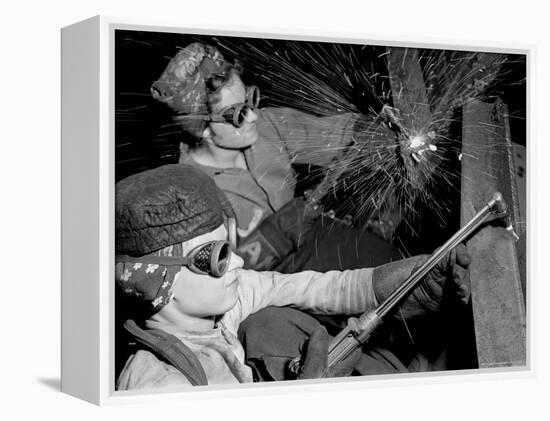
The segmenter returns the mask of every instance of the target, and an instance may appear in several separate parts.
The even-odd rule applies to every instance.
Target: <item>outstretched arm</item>
[[[225,315],[237,325],[249,315],[269,306],[290,306],[301,309],[313,314],[355,314],[360,313],[376,304],[371,281],[372,277],[372,269],[360,269],[341,272],[333,271],[322,273],[311,271],[307,271],[291,274],[283,274],[275,272],[260,272],[240,270],[240,300],[237,306]]]
[[[260,272],[241,270],[240,301],[230,316],[237,325],[249,315],[269,306],[292,306],[316,314],[343,314],[356,315],[375,307],[389,296],[397,287],[403,283],[416,268],[424,262],[427,256],[418,256],[394,262],[375,268],[340,271],[331,271],[324,273],[308,271],[291,274],[282,274],[274,272]],[[401,315],[407,319],[433,313],[439,309],[447,291],[466,303],[469,299],[470,289],[467,274],[467,268],[470,262],[470,256],[465,246],[460,245],[446,256],[442,261],[427,274],[422,282],[402,304]]]
[[[328,166],[332,160],[345,152],[349,146],[359,142],[371,141],[387,143],[394,137],[393,133],[381,125],[375,115],[365,115],[353,113],[343,113],[330,116],[319,117],[290,108],[267,108],[262,110],[261,126],[260,132],[274,143],[282,142],[289,155],[297,163],[309,163],[321,166]]]

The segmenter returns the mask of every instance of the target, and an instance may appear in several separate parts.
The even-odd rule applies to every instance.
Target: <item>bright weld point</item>
[[[413,148],[417,148],[422,146],[426,143],[422,140],[424,139],[420,136],[414,136],[410,138],[410,147]]]
[[[463,155],[461,152],[458,157],[458,160],[461,161],[462,159]]]
[[[431,143],[428,147],[430,150],[435,152],[437,150],[437,146],[436,146],[432,144]]]

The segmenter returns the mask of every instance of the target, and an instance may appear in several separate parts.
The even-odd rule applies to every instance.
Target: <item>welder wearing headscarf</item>
[[[297,378],[288,374],[288,363],[300,354],[304,362],[298,379],[348,375],[355,371],[360,374],[387,373],[406,371],[406,366],[387,350],[372,348],[366,353],[358,352],[340,366],[327,371],[328,336],[323,327],[307,314],[292,310],[283,318],[271,317],[271,325],[254,325],[254,319],[249,319],[249,329],[238,338],[239,327],[246,318],[269,306],[292,307],[316,314],[357,314],[374,307],[408,276],[426,257],[420,256],[378,267],[325,273],[308,271],[291,274],[243,270],[243,260],[231,249],[221,200],[213,180],[196,168],[187,165],[171,164],[133,175],[118,182],[115,188],[115,213],[116,283],[118,293],[133,299],[130,307],[117,309],[119,314],[141,315],[140,325],[147,330],[153,329],[170,335],[171,341],[182,342],[193,354],[192,363],[202,374],[203,384],[226,384],[250,382],[254,380],[279,380]],[[468,300],[469,289],[465,272],[470,258],[462,245],[430,271],[420,286],[402,305],[403,315],[409,320],[435,317],[444,297]],[[189,378],[169,361],[148,349],[141,349],[129,357],[117,381],[117,390],[150,389],[192,385]],[[249,350],[249,342],[263,341],[264,353],[256,347]]]

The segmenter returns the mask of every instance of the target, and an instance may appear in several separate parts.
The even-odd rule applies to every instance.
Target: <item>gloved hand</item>
[[[471,258],[465,245],[461,244],[446,255],[424,278],[418,286],[404,300],[400,306],[400,311],[396,312],[399,318],[411,319],[419,316],[423,316],[439,310],[445,295],[455,296],[465,305],[470,299],[470,287],[468,273],[468,268]],[[381,303],[419,267],[427,260],[428,256],[423,255],[397,261],[376,268],[373,273],[373,287],[377,300]]]
[[[319,325],[312,333],[301,353],[301,367],[297,377],[297,379],[312,379],[324,377],[328,363],[328,356],[329,336],[326,328],[321,325]]]
[[[361,357],[361,348],[357,349],[345,359],[332,367],[328,368],[328,353],[330,338],[325,327],[320,324],[313,332],[301,352],[301,368],[296,379],[309,379],[339,377],[347,377],[352,373]]]

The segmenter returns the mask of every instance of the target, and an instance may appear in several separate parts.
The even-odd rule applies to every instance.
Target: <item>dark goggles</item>
[[[116,262],[151,264],[156,264],[166,266],[186,266],[191,271],[197,274],[204,275],[209,275],[215,277],[221,277],[227,272],[231,257],[231,247],[229,241],[213,241],[200,245],[193,249],[185,257],[169,256],[162,256],[150,255],[139,257],[116,255]]]
[[[260,99],[260,92],[258,86],[251,86],[247,88],[246,95],[246,102],[234,104],[223,109],[219,112],[215,114],[210,114],[206,120],[216,122],[223,122],[232,124],[234,127],[239,128],[243,125],[247,115],[250,109],[254,110],[258,107]]]

